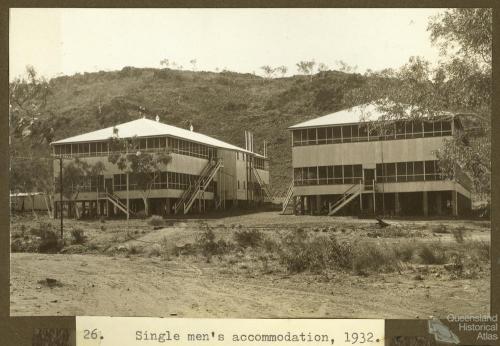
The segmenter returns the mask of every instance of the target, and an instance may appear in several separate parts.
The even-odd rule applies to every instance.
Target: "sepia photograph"
[[[329,318],[442,319],[452,315],[486,315],[490,314],[492,27],[491,8],[112,8],[10,8],[9,16],[10,316],[136,316],[206,318]],[[69,337],[65,334],[40,334],[40,338]]]

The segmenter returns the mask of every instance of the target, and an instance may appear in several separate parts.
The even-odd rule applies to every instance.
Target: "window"
[[[367,125],[360,125],[359,128],[359,136],[358,141],[368,141],[368,129]]]
[[[425,180],[428,181],[436,180],[436,172],[435,161],[425,161]]]
[[[433,130],[433,136],[435,137],[442,136],[442,122],[440,121],[434,121],[433,124],[434,129]]]
[[[327,184],[334,184],[334,167],[332,166],[327,166]]]
[[[342,166],[338,165],[334,166],[333,165],[334,177],[334,183],[337,184],[343,184],[343,170]]]
[[[266,165],[265,159],[257,157],[255,157],[254,160],[254,167],[258,169],[265,170],[267,170]]]
[[[442,121],[442,136],[448,136],[452,135],[452,131],[451,122],[450,120],[446,120]]]
[[[333,143],[338,143],[342,142],[342,130],[340,126],[337,126],[332,128]]]
[[[404,139],[406,138],[405,131],[406,125],[405,127],[405,122],[399,121],[397,123],[396,121],[395,127],[396,135],[395,133],[396,139]]]
[[[386,163],[384,169],[385,167],[385,174],[386,178],[385,181],[388,182],[395,182],[396,180],[396,164],[394,163]]]
[[[122,191],[127,189],[126,180],[126,174],[117,174],[113,175],[113,189],[116,191]]]
[[[295,130],[292,132],[293,140],[293,146],[298,146],[302,145],[301,134],[301,130]]]
[[[351,136],[352,138],[351,131],[351,126],[342,126],[342,138],[344,143],[352,142],[351,141]]]
[[[372,141],[378,141],[383,139],[383,136],[381,136],[381,132],[380,128],[372,125],[368,127],[369,136],[369,140]]]
[[[308,167],[307,170],[307,175],[306,184],[309,185],[316,185],[317,183],[317,167]]]
[[[397,175],[397,179],[395,179],[399,182],[406,182],[407,180],[407,167],[406,162],[398,162],[396,165]]]
[[[327,175],[328,177],[327,170],[327,166],[320,166],[319,168],[318,166],[318,171],[319,185],[323,185],[327,184]]]
[[[293,146],[358,142],[386,140],[395,140],[428,137],[445,136],[451,136],[452,128],[451,120],[427,120],[423,121],[417,120],[402,120],[393,122],[386,125],[379,125],[371,122],[354,125],[348,125],[297,130],[292,131],[292,138]]]
[[[381,164],[376,164],[376,170],[377,182],[384,182],[384,179],[385,175],[383,169],[383,165]]]
[[[363,176],[362,165],[353,165],[353,183],[358,183],[362,181],[363,180]]]
[[[409,139],[411,138],[415,138],[413,131],[413,123],[412,121],[408,121],[404,123],[405,131],[405,138]]]
[[[327,128],[318,128],[317,131],[318,136],[317,143],[318,144],[326,144],[327,142]]]
[[[358,142],[359,140],[358,125],[352,125],[350,126],[351,130],[351,141],[354,142]]]
[[[432,137],[433,135],[433,128],[434,130],[433,122],[431,121],[424,121],[424,137]]]
[[[423,162],[421,161],[417,161],[413,163],[414,165],[414,173],[415,181],[423,181],[424,179],[424,169]]]
[[[343,166],[343,172],[344,180],[344,184],[353,184],[353,169],[352,165],[345,165],[347,166]]]
[[[310,145],[317,144],[316,129],[314,128],[312,129],[308,129],[307,132],[307,144]]]
[[[201,144],[169,137],[168,140],[168,147],[172,152],[184,155],[203,158],[207,158],[215,156],[215,149],[206,146]],[[157,138],[150,144],[157,146],[161,149],[163,138]],[[235,152],[239,160],[239,152]],[[209,156],[209,152],[212,156]]]
[[[423,136],[423,122],[421,121],[414,121],[412,122],[413,130],[413,138],[422,138]]]
[[[385,140],[394,140],[396,137],[396,128],[395,124],[389,124],[391,125],[387,125],[384,129],[385,136]]]

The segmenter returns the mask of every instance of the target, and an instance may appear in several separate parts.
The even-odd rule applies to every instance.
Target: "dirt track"
[[[265,275],[257,277],[224,275],[213,266],[194,259],[190,261],[175,259],[165,262],[158,258],[133,257],[128,258],[97,255],[49,255],[16,253],[11,256],[11,315],[84,315],[218,317],[332,317],[425,318],[432,316],[443,317],[450,313],[487,313],[489,309],[489,278],[469,280],[443,280],[429,276],[421,281],[414,280],[410,275],[383,274],[367,277],[359,277],[340,274],[322,281],[305,274],[291,276]],[[36,282],[46,278],[54,278],[61,282],[63,286],[50,288]]]

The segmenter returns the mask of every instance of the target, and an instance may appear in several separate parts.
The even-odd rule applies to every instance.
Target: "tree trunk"
[[[149,216],[149,212],[148,199],[147,197],[142,197],[144,205],[144,210],[145,216]]]
[[[51,207],[49,198],[51,198],[47,195],[44,195],[44,200],[47,210],[47,211],[49,218],[52,218],[53,216],[52,209]]]
[[[30,195],[31,203],[32,203],[31,207],[33,215],[35,218],[36,220],[37,218],[37,213],[35,211],[35,199],[34,195]]]
[[[80,214],[77,204],[76,200],[74,203],[73,201],[73,204],[75,212],[75,217],[76,219],[80,219]]]

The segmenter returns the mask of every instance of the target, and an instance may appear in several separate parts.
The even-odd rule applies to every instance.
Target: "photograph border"
[[[157,1],[149,0],[138,1],[124,0],[81,1],[31,0],[4,0],[0,8],[0,82],[0,107],[3,111],[0,121],[0,168],[0,230],[0,338],[2,344],[19,346],[31,345],[34,330],[45,328],[67,328],[75,331],[76,321],[75,316],[63,317],[52,316],[40,317],[10,317],[10,258],[9,199],[9,120],[8,116],[9,102],[9,7],[48,7],[83,8],[87,7],[102,8],[216,8],[220,7],[243,8],[305,8],[309,7],[328,8],[362,8],[366,7],[381,8],[398,8],[485,7],[493,8],[493,72],[492,133],[500,133],[500,90],[499,85],[500,71],[497,67],[500,63],[500,3],[489,0],[453,0],[449,1],[413,0],[402,1],[390,0],[349,0],[321,1],[253,0],[214,1],[192,0]],[[500,292],[500,214],[497,210],[500,205],[500,174],[492,174],[491,217],[491,273],[490,306],[491,314],[500,314],[500,294],[494,295],[493,292]],[[427,335],[427,320],[388,319],[386,323],[386,346],[394,336],[416,336]],[[500,172],[500,135],[492,137],[492,172]]]

